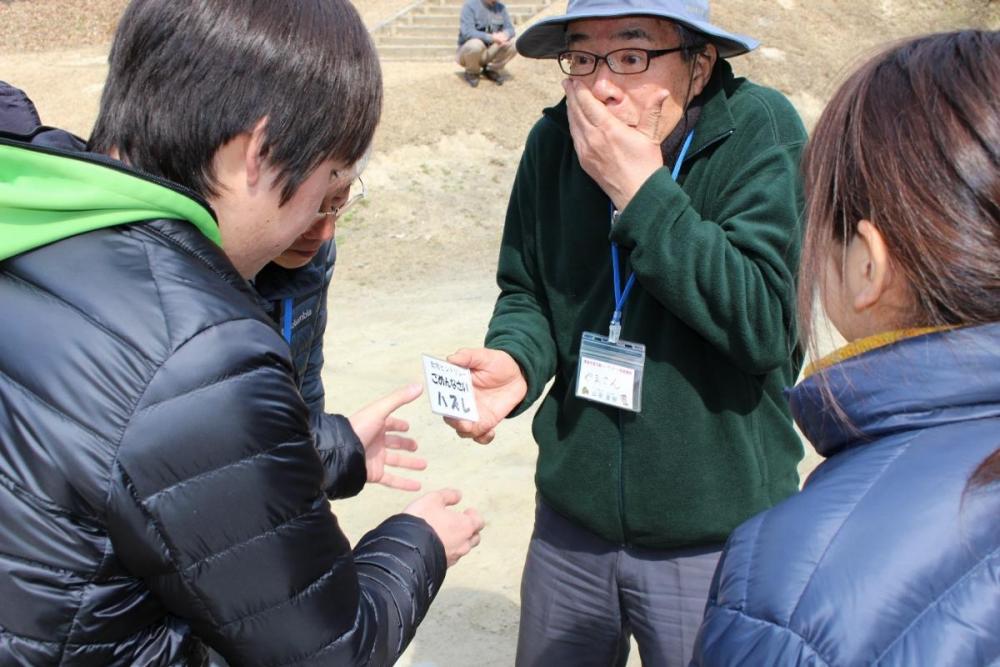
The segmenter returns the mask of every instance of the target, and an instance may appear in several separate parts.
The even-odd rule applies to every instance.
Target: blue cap
[[[665,19],[682,25],[703,35],[717,47],[720,57],[732,57],[751,51],[759,45],[756,39],[722,30],[709,22],[709,0],[569,0],[566,14],[541,20],[526,30],[515,42],[518,52],[525,57],[536,58],[553,58],[566,49],[566,27],[569,22],[588,19],[617,18],[628,16],[646,16]]]

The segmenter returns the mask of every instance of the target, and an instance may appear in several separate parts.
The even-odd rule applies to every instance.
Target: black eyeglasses
[[[603,56],[583,51],[572,50],[561,52],[558,56],[559,66],[564,73],[571,76],[585,76],[594,72],[600,60],[605,61],[612,72],[625,75],[642,73],[648,69],[650,60],[653,58],[690,49],[686,46],[664,49],[652,49],[630,48],[619,49],[608,53]]]

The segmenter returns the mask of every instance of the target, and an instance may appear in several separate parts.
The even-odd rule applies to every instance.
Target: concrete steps
[[[464,0],[418,0],[387,20],[375,26],[371,33],[380,57],[385,60],[447,60],[453,58],[456,50],[460,16]],[[552,3],[553,0],[517,0],[506,5],[512,21],[519,32],[522,25]]]

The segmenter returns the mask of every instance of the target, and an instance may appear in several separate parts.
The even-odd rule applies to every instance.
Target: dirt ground
[[[517,59],[509,66],[515,78],[501,88],[485,83],[475,90],[464,86],[453,63],[384,63],[386,99],[383,121],[376,138],[376,151],[366,174],[371,196],[338,225],[339,259],[330,298],[330,323],[325,345],[328,410],[348,413],[400,384],[421,378],[420,353],[445,356],[459,347],[480,344],[496,293],[493,271],[507,197],[525,135],[543,107],[558,101],[560,73],[553,62]],[[444,587],[400,665],[430,667],[500,666],[512,664],[518,619],[519,577],[532,519],[534,450],[528,415],[504,424],[492,445],[481,446],[461,441],[431,413],[423,396],[402,411],[431,466],[421,477],[426,489],[455,485],[487,519],[482,546],[450,571]],[[713,20],[730,29],[757,37],[764,45],[756,53],[733,60],[736,71],[785,92],[811,127],[834,86],[851,67],[880,44],[912,34],[972,26],[1000,29],[1000,3],[996,0],[845,0],[823,3],[812,0],[714,0]],[[86,136],[94,117],[104,77],[108,42],[124,0],[0,0],[0,78],[27,89],[47,122]],[[410,500],[404,494],[375,488],[333,507],[352,541]],[[371,27],[408,4],[409,0],[356,0],[364,20]],[[545,13],[561,13],[566,5],[558,1]],[[815,455],[803,461],[803,472],[816,464]],[[640,664],[634,651],[630,665]]]

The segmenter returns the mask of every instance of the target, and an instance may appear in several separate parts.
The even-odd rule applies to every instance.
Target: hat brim
[[[620,8],[613,9],[609,9],[571,15],[562,15],[541,20],[530,27],[515,40],[518,53],[525,57],[542,59],[549,58],[556,58],[560,52],[566,50],[565,31],[568,23],[587,19],[618,18],[629,16],[646,16],[665,19],[684,26],[702,34],[717,47],[720,57],[727,58],[744,54],[756,48],[760,43],[753,38],[725,31],[707,22],[695,20],[666,12],[625,10]]]

